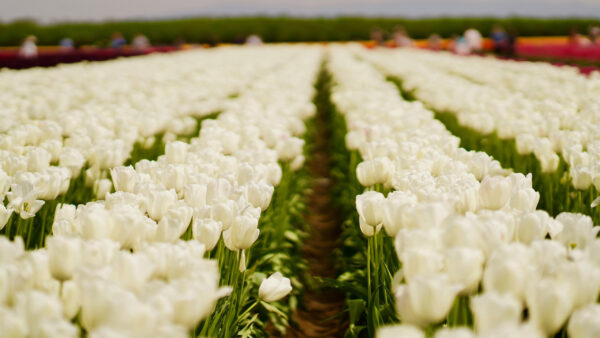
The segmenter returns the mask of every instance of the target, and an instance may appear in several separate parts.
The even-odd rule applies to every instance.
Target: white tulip
[[[592,338],[600,336],[600,304],[591,304],[583,308],[574,311],[569,320],[567,330],[569,337],[578,338]]]
[[[115,189],[115,191],[134,192],[135,185],[138,181],[136,172],[132,166],[128,166],[126,167],[118,167],[110,169],[111,176]]]
[[[550,221],[550,216],[544,210],[538,210],[534,212],[527,212],[521,215],[517,224],[515,240],[525,244],[529,244],[534,241],[543,240],[548,233],[548,224]]]
[[[29,329],[25,317],[21,314],[14,310],[4,306],[0,306],[0,328],[2,333],[5,337],[24,338],[29,337]]]
[[[80,293],[78,285],[73,281],[66,281],[61,284],[60,297],[61,303],[62,301],[63,315],[68,319],[73,319],[79,310],[80,308]]]
[[[49,257],[49,267],[53,277],[62,281],[67,280],[72,278],[73,274],[80,263],[81,255],[81,246],[82,244],[81,239],[63,236],[51,236],[46,239],[47,248]]]
[[[223,239],[227,248],[233,251],[244,250],[249,248],[257,239],[260,232],[258,228],[258,220],[255,218],[247,216],[237,216],[233,222],[230,228],[223,232]]]
[[[192,184],[187,186],[184,192],[184,197],[185,201],[190,207],[195,208],[200,208],[206,206],[206,196],[207,188],[205,185],[197,184]]]
[[[404,324],[399,325],[389,326],[384,326],[378,329],[376,335],[377,338],[394,338],[398,337],[411,338],[425,338],[425,333],[419,328],[415,326]]]
[[[554,334],[561,328],[568,318],[573,308],[573,291],[567,283],[551,279],[543,279],[532,284],[527,293],[526,300],[531,320],[535,324],[548,335]]]
[[[11,185],[11,191],[7,195],[9,203],[8,207],[12,209],[19,214],[21,218],[25,219],[33,217],[40,209],[44,204],[45,202],[41,200],[37,200],[37,192],[31,182],[26,181],[22,181]]]
[[[165,215],[171,206],[175,204],[178,199],[177,195],[175,190],[169,190],[151,191],[145,195],[146,203],[146,209],[150,217],[156,221],[160,221]]]
[[[444,268],[444,256],[436,251],[425,248],[410,248],[403,251],[399,258],[402,263],[402,268],[405,279],[408,281],[419,275],[428,275],[438,273]]]
[[[460,287],[451,283],[448,277],[443,274],[436,274],[434,275],[420,275],[415,277],[405,285],[399,286],[395,295],[396,301],[396,307],[402,321],[406,323],[424,327],[427,325],[440,322],[446,317],[453,304]]]
[[[259,207],[263,211],[269,206],[274,190],[272,186],[265,183],[251,183],[246,185],[245,194],[248,201],[255,207]]]
[[[376,227],[382,224],[383,220],[385,197],[380,193],[373,191],[368,191],[360,195],[356,196],[356,208],[360,217],[363,217],[367,225],[372,227]]]
[[[259,298],[266,302],[273,302],[281,299],[287,295],[292,291],[292,287],[289,278],[283,277],[281,273],[275,272],[270,276],[262,281],[259,290]]]
[[[376,184],[385,184],[389,181],[394,170],[394,166],[392,162],[386,157],[379,157],[374,159],[364,161],[358,164],[356,171],[357,178],[361,184],[366,187],[372,186]]]
[[[522,306],[520,300],[508,293],[499,293],[492,291],[486,291],[485,293],[472,297],[470,303],[474,318],[474,326],[477,332],[481,334],[501,325],[509,324],[513,325],[517,325],[520,321],[522,313]]]
[[[221,236],[222,228],[221,222],[210,219],[202,218],[194,218],[192,226],[193,238],[204,244],[207,250],[212,250],[217,244]]]
[[[479,337],[484,338],[503,338],[507,337],[522,338],[541,338],[546,337],[535,325],[529,324],[506,324],[504,325],[500,325],[493,329],[489,330],[484,333],[479,335]]]
[[[497,210],[503,208],[508,202],[510,198],[512,189],[510,180],[506,178],[495,176],[487,176],[482,180],[480,187],[480,204],[482,208]]]
[[[485,268],[483,276],[483,287],[486,292],[491,291],[495,291],[501,293],[509,293],[522,300],[525,295],[527,281],[529,281],[532,273],[532,268],[530,264],[530,254],[527,248],[517,243],[501,247],[494,252],[488,261]]]
[[[388,235],[392,237],[395,237],[400,228],[405,224],[411,210],[417,202],[415,195],[401,196],[390,192],[385,202],[383,212],[383,225]]]
[[[483,274],[484,254],[480,251],[481,250],[463,247],[457,247],[449,249],[445,253],[445,271],[448,275],[452,283],[458,284],[464,286],[460,293],[465,294],[469,294],[476,291]]]
[[[576,248],[583,249],[590,243],[595,240],[597,235],[600,230],[600,226],[593,226],[592,219],[586,215],[563,212],[556,217],[556,220],[563,224],[563,230],[554,237],[553,238],[563,243],[568,249],[572,249]]]

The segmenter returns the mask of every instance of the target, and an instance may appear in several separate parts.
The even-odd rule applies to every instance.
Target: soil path
[[[308,160],[307,165],[312,176],[311,191],[307,198],[308,212],[304,219],[310,226],[310,236],[305,242],[303,248],[303,256],[307,260],[309,267],[308,273],[313,277],[335,278],[336,274],[333,259],[333,252],[337,246],[340,233],[341,220],[338,211],[332,204],[332,189],[334,182],[330,174],[330,167],[329,124],[330,112],[328,83],[326,74],[322,74],[316,86],[318,91],[315,101],[317,108],[317,115],[315,119],[314,152]],[[288,330],[287,337],[342,337],[346,329],[346,317],[343,313],[345,300],[345,293],[321,286],[316,283],[309,283],[298,310],[293,315],[293,320],[298,324]]]

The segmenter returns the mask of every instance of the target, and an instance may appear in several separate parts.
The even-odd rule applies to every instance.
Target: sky
[[[345,15],[378,16],[428,17],[437,16],[502,16],[567,17],[571,16],[600,18],[600,0],[365,0],[361,1],[357,0],[0,0],[0,21],[11,21],[24,18],[33,19],[43,23],[50,23],[60,21],[96,21],[130,19],[153,19],[204,16],[278,15],[297,16],[338,16]]]

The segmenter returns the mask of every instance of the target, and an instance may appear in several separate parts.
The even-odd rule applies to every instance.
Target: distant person
[[[26,37],[21,46],[18,53],[20,57],[27,59],[33,59],[37,58],[38,54],[38,49],[36,44],[37,40],[36,36],[31,35],[27,37]]]
[[[518,38],[518,33],[516,29],[512,27],[509,31],[507,38],[506,50],[506,54],[509,56],[515,56],[517,51],[516,50],[516,46]]]
[[[469,55],[471,51],[471,49],[469,44],[467,40],[464,36],[458,36],[455,41],[454,48],[453,52],[459,55]]]
[[[584,36],[580,34],[579,34],[576,28],[572,28],[570,31],[569,38],[569,44],[572,46],[576,47],[581,46],[585,46],[589,45],[593,42],[589,40]]]
[[[589,38],[591,43],[594,44],[600,44],[600,26],[590,26],[589,31]]]
[[[502,54],[506,48],[506,47],[508,40],[508,36],[505,31],[501,26],[497,25],[493,28],[491,35],[491,37],[493,44],[493,48],[494,52],[498,54]]]
[[[141,34],[137,34],[134,38],[132,42],[132,44],[135,50],[139,51],[143,51],[147,49],[151,46],[149,40],[145,35]]]
[[[470,28],[465,31],[464,36],[468,45],[470,52],[477,53],[481,52],[483,43],[483,41],[481,33],[477,30],[473,28]]]
[[[110,46],[113,48],[117,49],[121,49],[126,45],[126,41],[122,34],[118,32],[114,32],[111,38]]]
[[[374,42],[375,46],[381,46],[385,44],[385,34],[383,30],[377,27],[376,27],[371,30],[370,36],[370,40]]]
[[[263,44],[263,42],[259,35],[253,34],[251,35],[249,35],[246,39],[246,45],[257,46],[259,46]]]
[[[431,50],[441,50],[443,47],[443,42],[441,38],[438,34],[434,34],[430,35],[427,41],[427,48]]]
[[[72,39],[67,37],[64,38],[59,41],[60,51],[62,52],[70,52],[74,50],[74,43]]]
[[[403,26],[398,25],[394,27],[393,34],[393,40],[396,46],[399,47],[410,47],[413,45],[413,41],[408,34],[406,30]]]

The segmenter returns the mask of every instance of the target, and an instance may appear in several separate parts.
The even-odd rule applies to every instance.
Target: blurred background
[[[113,0],[9,0],[0,2],[0,67],[22,68],[85,60],[102,60],[116,57],[177,50],[183,48],[249,43],[362,41],[368,47],[411,47],[449,50],[460,54],[481,53],[495,53],[506,57],[574,64],[584,67],[596,66],[600,61],[600,0],[373,0],[367,1],[345,0],[307,0],[301,1],[279,0],[214,0],[194,1],[188,0],[150,1],[136,0],[123,1]]]

